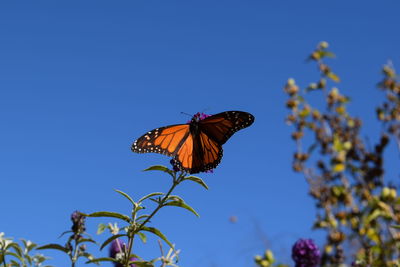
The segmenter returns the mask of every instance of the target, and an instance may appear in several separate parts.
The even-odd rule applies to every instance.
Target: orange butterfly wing
[[[138,139],[134,142],[131,148],[132,151],[138,153],[151,153],[151,152],[163,154],[170,156],[174,156],[181,147],[185,140],[189,134],[189,124],[179,124],[177,125],[172,125],[155,129],[145,134]]]
[[[222,145],[236,132],[251,125],[254,121],[254,116],[247,112],[235,111],[227,111],[206,118],[197,122],[191,122],[198,125],[197,130],[187,138],[175,157],[175,160],[179,168],[191,173],[195,173],[202,172],[216,168],[222,159],[223,153]]]
[[[179,150],[177,154],[174,159],[179,169],[184,170],[192,174],[202,172],[213,169],[220,163],[223,153],[222,146],[202,132],[198,134],[194,135],[189,135]]]

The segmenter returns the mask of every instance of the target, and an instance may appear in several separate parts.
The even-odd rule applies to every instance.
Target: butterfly
[[[184,171],[192,174],[211,170],[217,167],[221,160],[223,153],[222,145],[236,132],[251,125],[254,121],[254,116],[250,113],[239,111],[228,111],[209,116],[202,113],[196,113],[188,123],[172,125],[158,128],[148,132],[136,140],[131,147],[132,151],[138,153],[158,153],[173,157],[174,167],[178,170]]]

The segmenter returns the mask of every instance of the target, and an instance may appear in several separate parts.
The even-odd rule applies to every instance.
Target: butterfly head
[[[191,120],[186,123],[190,125],[190,131],[193,136],[197,136],[199,132],[199,122],[212,115],[205,114],[200,112],[197,112],[192,118]]]

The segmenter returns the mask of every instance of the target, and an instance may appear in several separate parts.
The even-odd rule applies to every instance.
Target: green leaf
[[[369,214],[365,220],[365,224],[370,224],[371,221],[374,220],[380,216],[382,216],[382,212],[380,210],[376,209],[372,211],[373,212]]]
[[[173,250],[174,248],[172,244],[161,231],[156,228],[152,227],[142,226],[142,230],[145,231],[150,232],[156,235],[166,242]]]
[[[48,245],[41,246],[35,249],[38,249],[36,250],[50,249],[59,250],[66,253],[69,253],[69,250],[63,246],[62,246],[58,244],[46,244]]]
[[[397,229],[400,229],[400,225],[391,225],[390,227]]]
[[[89,260],[94,260],[95,259],[93,255],[87,252],[85,252],[81,254]],[[92,262],[95,263],[96,265],[100,265],[99,262]]]
[[[336,82],[340,82],[340,80],[339,76],[333,73],[334,72],[330,72],[327,74],[327,78],[328,77],[332,80]]]
[[[98,225],[97,234],[98,235],[99,235],[103,233],[108,227],[106,224],[101,223]]]
[[[5,254],[6,255],[12,256],[18,259],[22,262],[24,261],[22,256],[19,256],[18,254],[8,251],[6,251]]]
[[[168,201],[180,201],[184,202],[184,200],[180,197],[177,195],[171,195],[165,200]]]
[[[139,232],[137,233],[142,242],[145,243],[147,242],[147,238],[145,234],[141,232]]]
[[[151,193],[141,198],[138,202],[139,203],[143,202],[144,200],[154,196],[164,195],[164,193],[160,192],[154,192],[152,193]]]
[[[137,205],[130,196],[126,193],[122,191],[115,189],[116,192],[122,195],[126,198],[135,206]]]
[[[197,183],[204,187],[204,188],[208,190],[208,187],[206,183],[200,178],[196,176],[188,176],[183,179],[185,180],[189,180]]]
[[[321,51],[321,54],[323,57],[334,58],[337,56],[332,52],[328,51]]]
[[[333,149],[337,152],[339,152],[343,150],[344,149],[343,144],[340,139],[338,135],[336,134],[334,134],[333,139]]]
[[[139,260],[140,259],[142,258],[138,255],[133,253],[131,253],[129,257],[131,260],[131,258],[135,258]]]
[[[20,264],[14,260],[10,260],[11,266],[14,267],[20,267]]]
[[[47,258],[48,260],[48,258],[41,254],[37,254],[33,257],[34,259],[37,263],[43,263]]]
[[[129,223],[131,222],[131,220],[129,216],[121,214],[114,212],[100,211],[102,212],[96,212],[89,214],[84,214],[88,217],[106,217],[117,218],[125,221]]]
[[[24,255],[26,260],[28,261],[29,265],[32,265],[32,260],[30,256],[26,254]]]
[[[96,258],[86,262],[86,264],[91,263],[107,262],[119,262],[115,259],[110,257],[103,257],[101,258]]]
[[[297,95],[296,98],[299,102],[304,102],[305,100],[305,98],[303,96],[299,95]]]
[[[190,206],[183,201],[183,200],[179,198],[179,199],[168,202],[163,205],[166,206],[173,206],[180,207],[186,209],[191,212],[198,217],[200,217],[198,213]]]
[[[166,167],[161,165],[156,165],[152,166],[142,171],[150,171],[154,170],[161,171],[165,172],[171,175],[172,177],[173,175],[173,171],[172,171]]]
[[[34,243],[29,240],[21,239],[21,240],[23,243],[28,252],[35,248],[36,246],[37,248],[37,244]]]
[[[5,248],[5,250],[8,250],[9,248],[13,248],[20,257],[24,256],[23,255],[23,252],[21,247],[16,243],[14,242],[12,242],[8,244]]]
[[[68,233],[72,233],[74,231],[69,230],[64,232],[58,237],[60,238],[64,235]]]
[[[100,250],[101,250],[110,243],[114,240],[120,237],[127,236],[126,234],[117,234],[119,235],[114,235],[109,238],[105,241],[103,243],[100,248]]]
[[[341,163],[337,163],[339,164],[334,164],[332,168],[332,171],[336,173],[337,172],[343,172],[346,168],[345,164]]]

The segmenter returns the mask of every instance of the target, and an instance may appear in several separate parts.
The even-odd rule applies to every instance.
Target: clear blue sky
[[[253,266],[253,254],[262,253],[267,245],[283,260],[289,260],[291,244],[301,237],[311,237],[321,242],[321,233],[310,231],[315,212],[303,176],[291,172],[291,159],[294,145],[289,136],[292,129],[284,123],[286,97],[281,89],[288,77],[294,77],[302,87],[318,78],[314,65],[305,63],[305,58],[320,40],[326,40],[339,57],[331,63],[343,81],[338,87],[354,100],[351,111],[365,118],[367,130],[374,128],[372,107],[382,97],[375,86],[380,79],[380,67],[390,59],[400,67],[399,1],[275,1],[269,0],[135,1],[0,1],[0,174],[2,181],[0,198],[1,208],[0,231],[16,238],[24,237],[40,244],[66,241],[57,237],[71,226],[69,216],[75,210],[90,212],[104,210],[129,212],[128,202],[112,191],[119,188],[137,199],[146,193],[168,190],[169,178],[158,173],[145,173],[140,171],[153,164],[168,164],[168,157],[155,154],[138,155],[130,152],[130,146],[135,139],[147,131],[160,126],[186,122],[189,118],[179,112],[193,113],[201,111],[211,114],[227,110],[243,110],[256,115],[255,124],[232,137],[224,147],[225,154],[220,165],[213,174],[200,175],[211,188],[208,192],[193,184],[184,184],[176,191],[201,214],[201,219],[176,208],[165,209],[153,221],[182,252],[180,265],[184,267],[210,267]],[[134,249],[146,258],[159,255],[155,239],[150,239],[148,244]],[[53,266],[68,266],[65,254],[49,252]],[[94,235],[98,223],[108,221],[91,219],[88,223],[88,231]],[[239,217],[236,225],[228,222],[231,215]],[[104,235],[94,237],[103,241]]]

